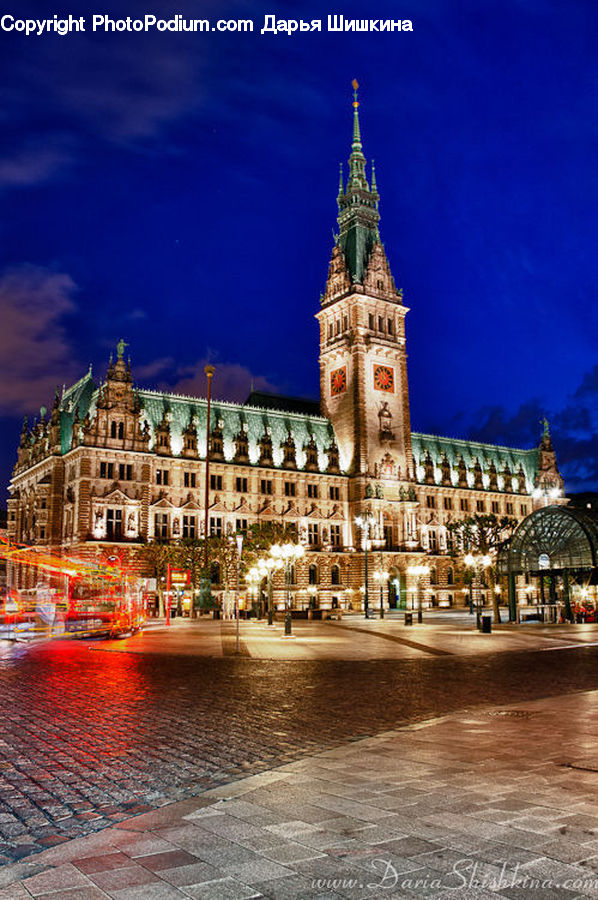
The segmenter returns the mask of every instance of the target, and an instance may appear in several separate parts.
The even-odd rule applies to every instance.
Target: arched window
[[[296,584],[296,573],[295,566],[293,563],[290,567],[290,574],[289,572],[290,584],[293,584],[292,585]]]
[[[437,568],[434,567],[430,568],[430,584],[434,586],[437,582],[437,574],[436,569]]]
[[[316,564],[311,564],[309,567],[309,584],[314,585],[318,584],[318,568]]]
[[[124,424],[122,421],[118,423],[118,436],[119,440],[124,438]]]
[[[111,430],[110,432],[111,438],[116,438],[117,434],[117,426],[116,422],[113,421],[111,424]]]
[[[220,572],[220,566],[218,562],[212,562],[210,569],[210,580],[212,584],[220,584],[221,577]]]
[[[340,567],[337,565],[333,565],[331,571],[331,584],[336,586],[341,584],[340,575]]]
[[[449,585],[453,585],[454,583],[454,572],[452,567],[449,567],[447,571],[447,584]]]

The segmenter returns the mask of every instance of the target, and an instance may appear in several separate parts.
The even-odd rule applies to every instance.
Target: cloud
[[[21,187],[44,182],[70,162],[71,157],[65,148],[48,146],[48,142],[44,142],[43,146],[33,145],[25,146],[19,151],[0,158],[0,187]]]
[[[140,366],[135,365],[135,378],[139,381],[149,381],[154,380],[160,376],[173,369],[174,361],[172,357],[162,357]]]
[[[539,421],[546,415],[550,421],[550,428],[558,463],[565,480],[566,491],[598,490],[598,364],[584,374],[578,387],[561,407],[548,410],[536,399],[527,400],[514,412],[498,405],[483,408],[469,415],[463,412],[456,419],[470,439],[491,443],[527,448],[538,446],[542,429]]]
[[[212,393],[215,398],[237,402],[246,401],[251,389],[274,392],[278,389],[263,376],[254,374],[247,368],[239,364],[221,363],[214,363],[210,360],[204,359],[187,368],[179,370],[179,374],[183,376],[173,387],[176,392],[196,396],[206,396],[206,376],[204,370],[206,364],[211,361],[215,368],[215,372],[212,382]]]
[[[0,414],[12,415],[35,412],[41,404],[48,405],[56,386],[76,379],[80,373],[65,332],[64,319],[75,310],[74,295],[76,287],[70,275],[35,266],[22,266],[4,272],[0,277],[0,354],[3,376],[0,380]]]

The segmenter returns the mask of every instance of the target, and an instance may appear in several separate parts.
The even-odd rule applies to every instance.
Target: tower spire
[[[360,104],[358,98],[359,83],[354,78],[352,82],[353,94],[353,124],[351,150],[349,158],[349,177],[343,192],[339,190],[338,199],[339,213],[338,217],[340,246],[344,253],[348,271],[352,282],[363,283],[368,258],[374,244],[380,240],[378,229],[379,216],[378,209],[379,196],[375,187],[375,175],[371,189],[366,176],[366,160],[363,151],[358,108]]]

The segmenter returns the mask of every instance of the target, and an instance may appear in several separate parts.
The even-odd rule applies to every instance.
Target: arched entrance
[[[406,592],[405,577],[396,566],[391,566],[389,569],[388,594],[389,609],[402,609],[406,608]]]
[[[598,516],[594,511],[554,505],[537,510],[520,523],[507,547],[500,552],[498,559],[498,573],[509,578],[509,613],[512,620],[517,618],[517,606],[522,604],[517,595],[516,577],[523,576],[526,582],[525,590],[530,605],[541,609],[543,618],[555,621],[560,614],[569,621],[593,619],[596,607],[596,586],[598,582],[597,556],[598,542]]]

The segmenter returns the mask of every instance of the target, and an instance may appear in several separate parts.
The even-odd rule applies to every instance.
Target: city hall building
[[[465,602],[451,550],[449,523],[480,512],[522,519],[562,493],[562,484],[547,428],[538,448],[515,449],[411,431],[405,325],[408,308],[395,282],[379,233],[379,198],[373,165],[367,174],[355,99],[351,150],[346,180],[342,168],[338,193],[338,231],[317,316],[319,327],[320,403],[253,392],[245,404],[212,401],[210,422],[209,491],[205,491],[207,400],[139,388],[121,340],[103,382],[96,383],[90,371],[55,399],[49,417],[23,429],[10,490],[8,525],[11,540],[50,547],[69,556],[100,561],[115,557],[140,572],[143,564],[139,551],[149,541],[203,537],[206,499],[210,534],[231,536],[257,522],[292,523],[306,552],[293,570],[293,606],[304,609],[311,599],[323,607],[363,607],[366,546],[370,603],[377,605],[382,582],[385,606],[412,606],[419,585],[407,571],[413,564],[429,566],[424,586],[426,602],[447,606]],[[275,599],[284,598],[281,573],[275,579]]]

